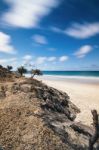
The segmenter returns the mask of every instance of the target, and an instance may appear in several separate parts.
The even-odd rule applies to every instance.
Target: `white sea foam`
[[[35,76],[35,78],[43,80],[56,80],[65,81],[76,82],[80,82],[83,83],[81,82],[86,83],[95,83],[99,84],[99,77],[89,76],[69,76],[55,75],[44,75],[42,76]],[[26,77],[30,77],[31,75],[30,74],[26,74]]]

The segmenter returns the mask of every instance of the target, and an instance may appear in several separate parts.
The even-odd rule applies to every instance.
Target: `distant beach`
[[[66,76],[48,75],[42,75],[44,76],[39,76],[35,77],[39,80],[43,80],[41,81],[45,83],[48,85],[57,89],[65,92],[70,96],[70,100],[76,105],[80,108],[81,112],[77,117],[76,120],[84,123],[85,124],[90,125],[92,122],[91,110],[93,109],[97,109],[99,112],[99,77],[95,77],[89,76],[91,77],[79,76]]]

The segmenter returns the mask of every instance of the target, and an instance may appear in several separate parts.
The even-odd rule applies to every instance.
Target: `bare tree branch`
[[[97,141],[99,137],[99,125],[98,114],[96,110],[92,110],[91,112],[93,116],[93,125],[95,130],[94,134],[89,140],[89,150],[93,150],[93,147],[94,145]]]

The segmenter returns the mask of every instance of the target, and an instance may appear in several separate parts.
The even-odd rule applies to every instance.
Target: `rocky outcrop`
[[[3,150],[45,150],[49,149],[54,150],[88,150],[89,143],[89,139],[93,132],[92,128],[86,126],[81,124],[74,121],[76,117],[77,113],[81,111],[70,101],[70,97],[65,93],[57,90],[53,88],[49,87],[41,82],[33,79],[18,79],[14,81],[9,83],[7,82],[0,85],[5,87],[5,96],[1,98],[0,103],[0,144]],[[97,142],[94,148],[94,150],[98,150],[99,146]]]

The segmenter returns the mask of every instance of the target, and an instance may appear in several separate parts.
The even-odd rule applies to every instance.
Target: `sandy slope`
[[[42,76],[44,77],[39,77],[40,81],[41,80],[48,85],[63,91],[67,92],[71,99],[71,101],[79,107],[81,111],[82,112],[78,115],[76,120],[78,121],[82,121],[84,123],[88,125],[90,125],[92,121],[91,110],[93,109],[97,109],[99,112],[99,85],[95,80],[95,84],[92,80],[92,84],[91,82],[85,82],[88,80],[84,80],[84,79],[80,82],[71,79],[72,80],[65,79],[61,80],[60,78],[56,77],[57,78],[50,77],[46,77]],[[80,81],[82,79],[78,80]]]

